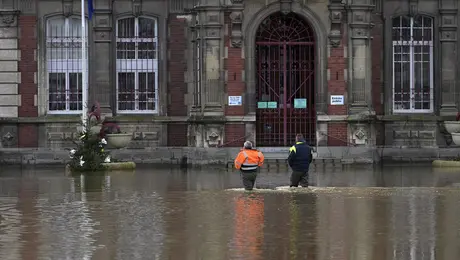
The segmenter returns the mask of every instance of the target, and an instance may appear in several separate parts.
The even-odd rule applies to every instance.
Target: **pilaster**
[[[98,1],[94,1],[94,14],[92,19],[93,27],[93,46],[92,50],[98,50],[90,53],[90,57],[92,57],[89,67],[91,72],[90,85],[89,86],[90,102],[89,107],[95,101],[99,102],[103,116],[112,116],[112,110],[110,104],[114,104],[113,95],[107,95],[107,93],[116,93],[115,90],[111,75],[113,74],[112,67],[112,54],[111,43],[113,38],[112,17],[112,1],[108,0],[102,0]]]
[[[441,115],[455,115],[457,112],[457,97],[458,93],[457,84],[457,74],[458,69],[457,62],[458,57],[457,50],[457,33],[458,25],[457,27],[458,1],[456,0],[439,0],[440,26],[439,30],[440,32],[440,54],[441,75],[440,112]]]
[[[200,46],[199,57],[201,66],[200,71],[201,83],[201,100],[204,116],[223,116],[224,112],[223,101],[224,85],[223,64],[222,59],[224,47],[223,35],[224,13],[221,6],[218,1],[207,1],[207,3],[202,3],[195,8],[198,20],[199,36],[198,40]]]
[[[372,114],[373,108],[371,107],[372,101],[371,66],[371,30],[373,26],[371,19],[372,11],[374,8],[373,0],[348,0],[347,11],[349,30],[348,36],[349,44],[349,81],[349,92],[350,114],[367,112]]]

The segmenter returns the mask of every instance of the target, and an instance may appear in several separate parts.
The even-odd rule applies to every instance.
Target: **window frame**
[[[431,23],[430,27],[422,26],[422,31],[426,28],[431,30],[431,40],[423,40],[418,41],[413,39],[414,35],[414,24],[415,17],[408,17],[410,20],[410,40],[397,40],[391,39],[391,51],[392,55],[391,59],[392,77],[392,109],[394,114],[413,114],[434,113],[434,93],[434,50],[435,20],[433,17],[426,15],[420,15],[421,17],[430,19]],[[430,101],[430,109],[416,109],[415,106],[416,103],[415,98],[415,72],[414,68],[416,63],[421,61],[415,61],[414,54],[414,49],[419,46],[422,47],[429,47],[429,83],[430,89],[429,93]],[[396,94],[395,89],[396,78],[395,69],[396,64],[400,64],[404,63],[401,57],[401,61],[395,61],[395,51],[396,47],[405,47],[405,45],[409,47],[409,70],[410,109],[403,109],[397,108],[395,98]],[[396,26],[393,22],[394,18],[398,18],[400,19],[405,16],[401,15],[402,16],[396,16],[391,19],[391,38],[396,28],[397,29],[407,28],[400,25]],[[423,83],[423,74],[420,74],[421,80]]]
[[[70,110],[70,95],[71,97],[70,88],[70,74],[73,73],[82,74],[82,56],[78,59],[69,59],[68,55],[73,48],[66,48],[66,57],[63,59],[52,59],[48,56],[48,52],[53,48],[48,48],[48,44],[57,43],[66,43],[77,42],[82,44],[83,40],[83,33],[82,31],[80,37],[75,36],[72,40],[70,34],[72,28],[71,24],[71,20],[78,20],[79,24],[81,24],[81,18],[74,16],[67,17],[61,16],[54,16],[56,17],[51,17],[46,20],[45,43],[45,66],[46,94],[47,94],[46,99],[47,114],[57,114],[55,115],[64,114],[81,114],[83,110]],[[59,74],[60,73],[65,74],[65,97],[66,95],[65,104],[66,110],[51,110],[50,105],[50,86],[49,82],[51,73]],[[64,37],[69,37],[69,39],[56,39],[48,34],[51,30],[50,26],[53,21],[64,19]],[[88,20],[85,18],[86,25],[85,27],[86,31],[85,35],[88,36]],[[87,51],[86,63],[88,69],[89,61],[89,52]],[[83,107],[83,100],[80,99],[81,107]]]
[[[119,114],[159,114],[159,57],[160,49],[158,37],[159,28],[158,24],[159,20],[157,17],[149,16],[142,16],[136,17],[130,16],[127,16],[116,19],[115,42],[115,74],[116,96],[115,100],[116,106],[116,112]],[[154,73],[154,80],[155,84],[154,91],[154,110],[143,110],[139,109],[139,97],[141,94],[139,91],[139,73]],[[134,109],[130,110],[120,110],[119,105],[119,73],[134,73]],[[155,37],[151,38],[139,38],[139,18],[149,19],[154,21],[155,24],[154,29]],[[119,20],[134,18],[134,38],[119,38]],[[135,43],[135,59],[118,59],[118,43]],[[155,43],[155,59],[138,59],[139,53],[138,44],[141,43]],[[145,106],[148,107],[148,101]],[[141,92],[145,94],[149,92]]]

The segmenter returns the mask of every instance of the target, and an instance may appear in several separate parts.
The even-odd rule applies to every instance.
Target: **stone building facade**
[[[458,94],[458,1],[453,0],[143,0],[94,0],[94,14],[87,20],[90,102],[99,101],[104,115],[116,117],[124,131],[134,133],[131,148],[158,147],[237,147],[246,139],[254,140],[259,147],[284,147],[292,144],[295,133],[303,133],[311,143],[318,146],[379,146],[438,147],[445,146],[447,141],[440,123],[457,114]],[[76,126],[80,119],[81,99],[81,32],[80,0],[1,0],[0,17],[0,137],[4,148],[26,147],[59,148],[70,146],[70,139],[77,138]]]

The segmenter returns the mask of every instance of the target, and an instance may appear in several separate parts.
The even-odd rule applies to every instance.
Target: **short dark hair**
[[[304,139],[304,138],[302,134],[296,134],[296,141],[299,141]]]

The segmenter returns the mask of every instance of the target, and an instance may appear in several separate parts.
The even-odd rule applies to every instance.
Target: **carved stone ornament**
[[[365,145],[367,142],[368,137],[367,135],[367,131],[362,127],[357,127],[354,132],[352,138],[355,144],[361,145]]]
[[[242,34],[243,13],[240,11],[235,11],[230,14],[229,17],[231,20],[231,44],[233,48],[241,48],[243,39]]]
[[[339,47],[340,45],[341,40],[342,36],[339,30],[331,30],[330,35],[329,33],[329,37],[330,45],[333,47]]]
[[[14,135],[9,132],[7,132],[2,138],[2,145],[5,147],[10,147],[14,140]]]
[[[15,16],[11,14],[7,14],[9,15],[2,15],[2,20],[3,24],[9,26],[13,24],[15,19]]]
[[[331,1],[329,6],[330,16],[329,14],[330,22],[330,31],[329,38],[331,47],[337,47],[341,44],[340,43],[342,37],[341,33],[342,29],[342,24],[344,9],[345,11],[344,4],[340,1]]]
[[[206,141],[207,147],[217,147],[220,145],[221,145],[223,129],[222,128],[224,127],[218,126],[209,126],[207,127],[206,128]]]

